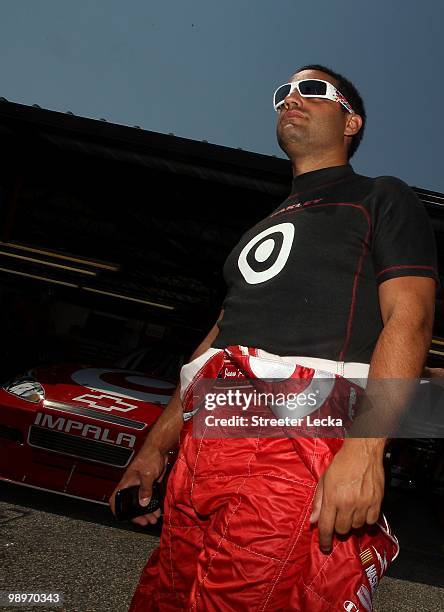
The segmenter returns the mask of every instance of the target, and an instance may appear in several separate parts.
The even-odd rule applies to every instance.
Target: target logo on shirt
[[[291,223],[281,223],[265,230],[261,232],[249,241],[242,250],[238,259],[238,266],[241,273],[247,283],[252,284],[259,284],[271,279],[280,273],[287,263],[291,250],[294,239],[294,225]]]

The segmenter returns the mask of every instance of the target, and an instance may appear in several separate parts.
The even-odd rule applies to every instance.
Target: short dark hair
[[[366,112],[363,100],[357,89],[352,82],[340,74],[325,66],[316,64],[302,66],[297,69],[296,73],[306,70],[315,70],[324,72],[335,79],[337,88],[343,95],[351,105],[355,113],[361,116],[362,120],[362,126],[358,133],[353,136],[351,142],[348,152],[348,158],[350,159],[354,154],[358,148],[363,137],[366,123]],[[342,105],[340,106],[344,112],[348,112]]]

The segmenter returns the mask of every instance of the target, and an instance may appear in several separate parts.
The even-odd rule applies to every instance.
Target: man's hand
[[[139,503],[144,506],[148,505],[152,494],[152,488],[153,482],[157,480],[161,481],[165,473],[168,455],[163,455],[157,448],[150,447],[142,449],[132,462],[126,471],[110,498],[109,503],[112,511],[115,515],[115,497],[117,490],[140,484]],[[159,509],[154,512],[131,519],[133,523],[143,527],[149,524],[155,524],[160,516],[161,512]]]
[[[384,481],[383,456],[386,436],[396,425],[410,397],[415,380],[421,375],[431,340],[434,316],[435,284],[433,278],[413,277],[400,277],[387,280],[379,285],[379,300],[384,327],[378,339],[371,361],[366,392],[370,399],[379,397],[383,400],[372,404],[372,410],[358,413],[347,439],[319,481],[314,500],[311,523],[318,522],[320,549],[327,554],[331,549],[334,532],[343,535],[352,529],[361,527],[366,523],[371,524],[377,522],[383,497]],[[360,431],[367,435],[374,430],[385,437],[359,438]],[[381,394],[381,384],[388,382],[386,392]],[[402,385],[392,386],[395,380],[402,381]]]
[[[348,439],[336,455],[328,468],[319,480],[313,504],[313,510],[310,519],[311,523],[318,523],[319,541],[320,549],[326,554],[331,552],[334,532],[341,535],[345,535],[353,528],[359,528],[366,524],[374,524],[378,519],[384,491],[383,449],[384,445],[380,440],[364,439]]]

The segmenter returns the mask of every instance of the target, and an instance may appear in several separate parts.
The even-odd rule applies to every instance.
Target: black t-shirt
[[[294,179],[291,195],[270,215],[247,232],[225,261],[224,276],[228,290],[224,303],[225,314],[219,325],[220,331],[213,345],[218,348],[236,344],[261,348],[274,354],[310,356],[343,361],[369,362],[377,340],[383,327],[378,298],[378,285],[388,279],[404,276],[423,276],[437,279],[436,253],[433,233],[427,214],[413,191],[402,181],[393,177],[370,178],[356,174],[350,165],[322,169],[300,175]]]

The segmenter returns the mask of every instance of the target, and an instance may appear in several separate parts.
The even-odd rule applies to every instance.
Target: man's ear
[[[362,118],[357,114],[352,113],[348,115],[344,131],[344,136],[352,136],[358,133],[362,126]]]

